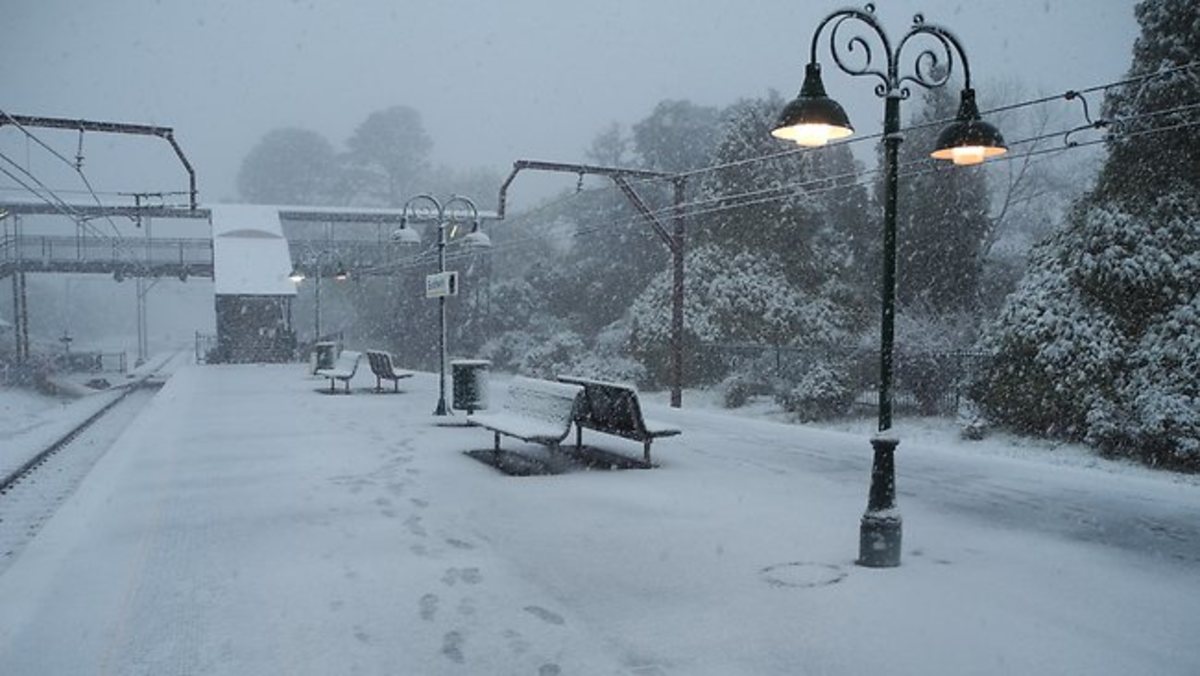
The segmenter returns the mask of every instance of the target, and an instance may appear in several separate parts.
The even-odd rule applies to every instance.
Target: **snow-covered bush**
[[[533,377],[552,379],[559,374],[573,371],[575,365],[582,357],[586,347],[582,337],[571,331],[565,330],[553,334],[540,341],[521,357],[517,368],[521,374]]]
[[[991,418],[1020,429],[1085,439],[1110,453],[1134,456],[1152,462],[1200,465],[1200,416],[1196,389],[1200,380],[1200,332],[1196,297],[1200,290],[1200,203],[1166,196],[1149,212],[1131,214],[1109,206],[1094,205],[1078,209],[1069,227],[1040,247],[1030,272],[1009,299],[995,327],[986,335],[983,344],[995,357],[973,392],[983,409]]]
[[[849,311],[834,301],[833,291],[823,288],[811,294],[786,283],[781,261],[772,255],[734,254],[713,246],[702,246],[691,251],[686,255],[687,285],[684,307],[685,344],[690,355],[696,355],[699,344],[732,342],[772,345],[825,345],[848,341]],[[633,303],[628,313],[629,343],[633,354],[646,365],[656,379],[665,380],[669,353],[671,309],[670,272],[664,272],[654,278]],[[693,382],[708,383],[718,381],[727,374],[727,366],[718,360],[689,362],[688,376]]]
[[[814,364],[801,375],[798,380],[775,394],[776,402],[785,410],[795,414],[800,421],[813,421],[843,415],[847,410],[854,399],[854,389],[848,382],[849,365],[823,362]]]

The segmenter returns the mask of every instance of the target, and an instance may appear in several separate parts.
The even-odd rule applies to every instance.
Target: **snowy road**
[[[1200,490],[1170,477],[1119,473],[907,444],[898,459],[905,528],[904,565],[887,571],[856,568],[857,522],[865,502],[869,447],[861,436],[746,420],[704,411],[652,409],[651,416],[683,426],[684,435],[655,443],[658,470],[505,477],[461,454],[492,443],[484,430],[433,425],[436,379],[419,373],[399,395],[368,393],[369,374],[356,379],[354,396],[317,394],[323,384],[292,366],[189,367],[174,375],[0,579],[0,665],[13,674],[618,674],[633,676],[772,674],[1200,674],[1196,537],[1183,527],[1200,519]],[[596,437],[606,448],[638,456],[640,444]],[[1155,529],[1179,529],[1182,541],[1157,535]]]

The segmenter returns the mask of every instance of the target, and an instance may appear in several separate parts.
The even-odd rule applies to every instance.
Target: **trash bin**
[[[310,358],[310,363],[311,369],[314,374],[318,369],[331,368],[334,364],[336,357],[337,342],[318,342],[313,345],[312,352]]]
[[[452,390],[452,407],[461,410],[465,410],[469,413],[487,409],[488,403],[488,390],[487,373],[491,362],[487,360],[454,360],[450,362],[453,383]]]

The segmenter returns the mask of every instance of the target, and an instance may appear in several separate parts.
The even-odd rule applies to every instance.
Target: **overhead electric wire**
[[[1123,139],[1200,126],[1200,121],[1176,124],[1120,134],[1108,134],[1102,138],[1066,145],[1035,149],[1025,153],[1009,154],[990,160],[988,164],[1014,161],[1027,158],[1061,153]],[[766,191],[757,191],[690,203],[694,206],[702,206],[682,213],[686,217],[693,217],[777,201],[785,198],[788,194],[762,195],[757,199],[726,204],[719,204],[731,198],[756,193],[781,191],[829,181],[824,178],[782,186]],[[631,225],[643,219],[639,216],[576,230],[570,237],[580,237]],[[903,179],[950,169],[926,157],[900,166],[907,167],[923,165],[927,168],[916,171],[907,171],[898,175]],[[872,181],[857,180],[853,182],[806,191],[805,196],[812,196],[834,191],[859,187],[871,187]],[[503,251],[541,240],[542,237],[530,236],[525,238],[510,240],[493,246],[490,252]],[[407,261],[403,263],[371,269],[404,269],[418,266],[424,261]],[[448,260],[463,258],[475,253],[457,253],[447,255]],[[1019,145],[1041,139],[1041,136],[1015,141],[1010,145]],[[881,170],[871,170],[858,175],[876,174]],[[1127,119],[1135,119],[1143,116],[1135,116]]]
[[[1068,100],[1083,95],[1116,87],[1164,77],[1182,71],[1200,67],[1200,60],[1187,63],[1140,76],[1091,86],[1058,94],[1045,96],[989,108],[981,111],[981,115],[1000,113],[1055,101]],[[883,137],[882,132],[869,135],[851,137],[845,140],[832,142],[818,148],[798,147],[778,152],[690,169],[662,178],[641,178],[629,181],[633,183],[648,183],[661,181],[665,178],[686,177],[778,158],[824,148],[850,144]],[[901,132],[910,131],[947,124],[956,121],[956,116],[906,126]]]

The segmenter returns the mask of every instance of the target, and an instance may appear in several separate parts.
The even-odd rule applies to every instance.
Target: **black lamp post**
[[[490,246],[490,240],[486,234],[480,230],[478,210],[474,202],[465,196],[451,196],[444,204],[430,194],[420,194],[409,199],[403,206],[400,226],[392,235],[394,242],[405,245],[418,245],[420,240],[416,232],[406,228],[409,208],[416,202],[424,202],[433,207],[438,225],[438,233],[437,248],[439,273],[445,273],[445,251],[447,243],[446,228],[452,223],[453,215],[448,208],[457,201],[469,209],[473,225],[472,232],[462,238],[463,245],[473,248],[485,248]],[[439,305],[439,398],[433,414],[437,416],[449,415],[450,411],[445,397],[447,352],[446,299],[444,295],[438,297]]]
[[[875,16],[873,4],[862,9],[841,9],[827,16],[814,31],[803,85],[797,98],[785,107],[771,135],[813,148],[854,133],[843,107],[826,95],[817,58],[819,38],[828,25],[830,51],[837,66],[848,75],[878,77],[875,94],[884,100],[884,174],[885,178],[878,432],[871,441],[874,452],[868,506],[861,520],[859,566],[892,567],[900,564],[902,520],[895,504],[894,452],[900,441],[888,432],[892,425],[892,388],[895,297],[897,176],[897,156],[902,137],[900,130],[900,102],[911,95],[907,82],[929,89],[947,85],[957,56],[964,72],[964,87],[957,119],[941,133],[930,156],[967,166],[1007,152],[1004,141],[996,127],[981,120],[975,101],[966,54],[956,36],[940,26],[925,23],[920,13],[913,18],[913,25],[894,47]],[[926,46],[914,57],[911,74],[901,75],[901,54],[920,37]],[[857,31],[841,42],[839,32],[847,22],[869,30],[867,38]],[[885,64],[875,65],[869,33],[878,38]],[[846,54],[860,51],[857,65],[849,63]]]

